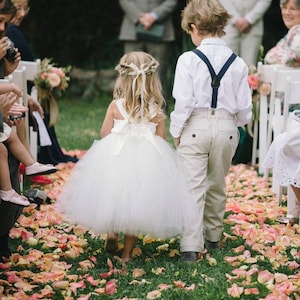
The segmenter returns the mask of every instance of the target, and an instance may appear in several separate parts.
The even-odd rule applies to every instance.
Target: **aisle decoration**
[[[49,127],[54,125],[58,119],[58,107],[56,97],[60,96],[62,92],[68,87],[70,79],[69,74],[72,66],[62,67],[58,67],[56,63],[53,63],[51,58],[44,58],[41,62],[41,70],[37,75],[35,79],[35,83],[37,87],[38,91],[38,97],[45,112],[45,113],[50,115]]]
[[[175,238],[167,241],[153,239],[149,236],[139,237],[133,260],[126,265],[119,257],[103,253],[104,235],[98,235],[80,226],[76,226],[66,222],[64,216],[56,211],[54,203],[64,183],[75,165],[74,163],[58,165],[59,171],[50,175],[53,183],[45,187],[45,191],[53,200],[52,204],[42,205],[39,209],[33,204],[25,208],[16,225],[9,234],[15,245],[15,252],[7,263],[0,263],[0,299],[6,300],[43,299],[87,300],[98,299],[206,299],[211,290],[216,294],[215,299],[284,300],[300,300],[300,227],[296,225],[286,225],[275,222],[279,215],[286,213],[286,207],[278,206],[278,201],[271,191],[271,183],[258,175],[255,168],[243,164],[232,166],[227,177],[227,193],[228,199],[226,207],[225,230],[222,242],[223,250],[213,252],[204,251],[195,265],[184,266],[178,262],[179,239]]]
[[[250,87],[252,91],[252,100],[254,112],[253,110],[253,119],[257,121],[259,117],[259,113],[256,109],[255,111],[256,105],[256,103],[259,102],[260,94],[265,95],[269,95],[271,91],[271,85],[261,80],[261,73],[260,75],[258,71],[256,66],[251,66],[249,67],[248,76],[248,82]]]
[[[248,71],[248,83],[252,91],[252,121],[247,124],[247,130],[250,136],[253,138],[258,135],[257,134],[258,129],[259,113],[259,104],[260,94],[267,95],[269,95],[271,91],[271,85],[261,80],[261,75],[258,71],[256,66],[249,66]]]

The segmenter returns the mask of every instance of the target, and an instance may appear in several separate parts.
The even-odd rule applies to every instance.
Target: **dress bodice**
[[[119,99],[115,101],[120,113],[124,119],[114,119],[114,126],[111,132],[114,133],[124,134],[130,132],[134,135],[143,135],[151,133],[153,134],[155,133],[157,124],[144,119],[138,122],[133,120],[129,120],[129,116],[125,109],[124,104],[124,99]]]
[[[138,138],[147,139],[159,152],[161,151],[157,148],[157,144],[155,140],[157,137],[155,133],[157,124],[149,121],[145,118],[139,121],[131,120],[128,114],[125,109],[124,104],[124,99],[117,99],[116,104],[120,113],[124,119],[114,119],[114,125],[110,133],[117,135],[122,138],[117,140],[114,150],[114,154],[119,154],[127,141]]]

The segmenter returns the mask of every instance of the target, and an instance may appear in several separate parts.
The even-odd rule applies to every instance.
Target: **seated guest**
[[[36,57],[33,51],[29,45],[24,35],[20,29],[20,26],[24,18],[28,15],[29,9],[29,0],[11,0],[15,6],[17,11],[15,16],[11,20],[7,27],[6,35],[12,40],[15,46],[21,54],[21,59],[27,61],[34,61]],[[50,116],[47,112],[44,116],[44,121],[49,135],[52,143],[50,146],[39,146],[38,161],[44,163],[48,163],[56,165],[62,162],[67,162],[69,161],[74,162],[78,161],[77,157],[64,154],[58,142],[54,126],[49,126]]]

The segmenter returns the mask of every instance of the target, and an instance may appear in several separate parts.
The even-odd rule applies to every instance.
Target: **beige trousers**
[[[203,237],[209,241],[216,242],[220,240],[223,232],[223,223],[226,201],[226,185],[225,178],[228,173],[231,163],[232,158],[238,145],[239,135],[235,120],[235,116],[224,110],[216,110],[213,115],[211,110],[204,109],[194,111],[185,126],[181,136],[180,143],[177,149],[179,157],[182,161],[190,192],[191,199],[197,203],[198,213],[198,218],[195,224],[190,228],[186,228],[182,236],[181,243],[181,252],[190,251],[194,251],[198,252],[203,249]]]

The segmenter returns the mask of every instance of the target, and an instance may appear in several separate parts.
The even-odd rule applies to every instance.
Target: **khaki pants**
[[[182,237],[181,244],[181,252],[194,251],[198,252],[203,249],[203,237],[210,241],[215,242],[220,240],[223,230],[223,223],[226,201],[226,186],[225,177],[228,173],[231,163],[232,158],[238,145],[239,135],[235,121],[235,116],[224,110],[216,110],[213,115],[211,110],[204,109],[194,111],[185,126],[181,136],[180,143],[177,149],[179,157],[182,161],[191,195],[191,199],[197,203],[198,211],[198,219],[192,228],[187,228]]]

